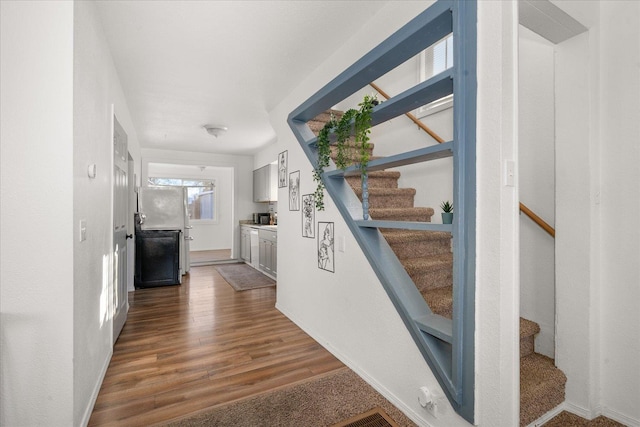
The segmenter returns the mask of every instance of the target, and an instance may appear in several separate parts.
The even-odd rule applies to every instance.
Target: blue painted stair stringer
[[[472,423],[474,418],[475,245],[475,116],[476,94],[476,30],[477,14],[475,1],[439,0],[359,60],[312,96],[289,115],[288,123],[310,161],[315,167],[317,160],[314,136],[306,122],[408,59],[452,31],[454,35],[454,69],[447,71],[449,79],[453,78],[453,86],[439,75],[375,107],[372,116],[377,124],[424,104],[448,91],[454,91],[454,140],[445,148],[429,148],[427,152],[404,154],[394,159],[382,159],[371,161],[372,168],[383,168],[454,155],[454,205],[456,209],[452,229],[454,260],[453,276],[454,286],[453,320],[445,319],[432,313],[401,264],[377,228],[363,224],[360,202],[344,179],[344,174],[354,171],[328,171],[322,176],[327,190],[373,268],[419,349],[441,385],[456,412]],[[404,225],[395,223],[393,227],[420,228],[409,224]],[[379,221],[379,226],[390,226],[390,221]]]

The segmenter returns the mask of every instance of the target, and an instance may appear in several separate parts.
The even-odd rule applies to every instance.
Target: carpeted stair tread
[[[451,239],[451,233],[436,231],[431,231],[395,229],[385,229],[382,234],[383,234],[388,243],[407,243],[413,241],[444,241],[449,242]]]
[[[401,174],[399,171],[373,171],[368,173],[368,183],[369,189],[376,188],[398,188],[398,180]],[[361,188],[361,175],[356,175],[354,176],[347,176],[346,180],[353,189]]]
[[[382,229],[381,231],[384,237],[398,258],[402,260],[413,258],[427,257],[440,254],[451,254],[451,234],[446,232],[420,231],[396,229]]]
[[[522,358],[534,353],[535,349],[535,335],[541,331],[538,324],[532,321],[525,319],[521,317],[519,326],[520,330],[520,357]]]
[[[564,401],[565,387],[567,378],[562,371],[555,367],[553,359],[537,353],[534,353],[520,359],[520,425],[525,426],[556,407]]]
[[[422,293],[424,298],[432,312],[434,313],[450,319],[452,318],[452,307],[453,301],[452,290],[452,286],[445,287],[432,289]]]
[[[520,338],[522,338],[535,335],[540,332],[540,328],[537,323],[527,319],[520,317]]]
[[[342,116],[344,112],[337,110],[327,110],[307,122],[307,124],[314,134],[317,136],[319,132],[330,119],[332,113],[338,121]]]
[[[401,262],[407,271],[416,272],[433,269],[452,268],[453,262],[453,254],[440,254],[426,257],[406,259]]]
[[[380,220],[403,221],[430,222],[432,215],[433,217],[434,212],[433,208],[425,207],[414,207],[412,208],[403,208],[399,209],[387,208],[372,208],[369,212],[372,219]]]
[[[412,188],[369,188],[369,208],[412,208],[414,205],[414,199],[416,192],[416,190]],[[358,187],[353,189],[357,197],[362,201],[362,188]]]
[[[436,288],[451,287],[453,283],[453,278],[452,274],[453,266],[453,257],[451,253],[440,254],[417,258],[412,258],[401,260],[402,264],[417,288],[422,294]]]

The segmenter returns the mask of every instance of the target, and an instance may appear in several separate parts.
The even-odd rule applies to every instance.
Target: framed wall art
[[[300,191],[299,193],[300,185],[300,172],[299,170],[289,174],[289,211],[300,211]]]
[[[287,186],[287,182],[288,160],[288,151],[284,151],[278,154],[278,188],[282,188]]]
[[[318,267],[323,270],[335,272],[334,259],[334,222],[318,222]]]
[[[315,238],[315,202],[313,194],[302,195],[302,236],[308,238]]]

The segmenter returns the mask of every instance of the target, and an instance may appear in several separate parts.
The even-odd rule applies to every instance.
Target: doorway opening
[[[233,258],[234,169],[234,167],[162,163],[148,163],[147,181],[142,185],[175,185],[187,188],[188,198],[189,224],[189,253],[191,266],[199,266],[219,263],[236,262]]]

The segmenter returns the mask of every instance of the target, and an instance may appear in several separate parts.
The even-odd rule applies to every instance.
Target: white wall
[[[505,161],[518,159],[517,143],[518,139],[517,115],[518,99],[518,12],[516,2],[478,1],[478,73],[477,148],[476,297],[476,421],[483,426],[513,426],[519,424],[519,255],[518,176],[513,187],[506,186],[504,180]]]
[[[519,45],[519,168],[520,200],[553,227],[555,222],[555,112],[554,45],[525,27],[520,26]],[[555,310],[555,243],[553,238],[522,213],[520,219],[520,313],[522,317],[537,322],[542,330],[536,337],[536,352],[554,358]]]
[[[216,220],[190,220],[192,228],[190,234],[193,239],[190,243],[190,251],[197,251],[221,249],[228,249],[232,247],[233,229],[232,218],[233,208],[233,183],[234,169],[230,167],[216,167],[208,166],[202,171],[201,166],[159,163],[149,163],[148,168],[148,176],[195,179],[214,179],[216,184]]]
[[[142,169],[141,178],[143,183],[147,182],[150,163],[165,163],[177,165],[202,166],[208,166],[233,169],[233,197],[234,203],[232,209],[231,220],[229,224],[232,235],[232,258],[239,258],[240,220],[252,220],[252,212],[263,212],[267,210],[260,204],[253,202],[253,156],[225,155],[150,149],[142,149]],[[224,193],[227,189],[221,189]]]
[[[477,328],[476,371],[477,421],[482,425],[516,425],[518,418],[518,336],[517,241],[516,189],[501,187],[501,161],[503,157],[514,159],[516,135],[515,119],[517,15],[511,2],[480,2],[480,13],[483,20],[481,42],[485,53],[481,69],[482,85],[479,112],[481,116],[478,182],[481,198],[478,215],[479,249],[477,304]],[[345,252],[335,252],[335,274],[317,268],[317,240],[301,238],[301,217],[299,211],[281,210],[279,216],[279,263],[277,307],[421,425],[446,426],[469,425],[450,408],[437,420],[417,403],[417,392],[420,386],[440,389],[436,381],[374,274],[331,201],[326,199],[326,210],[316,214],[316,221],[335,221],[335,238],[345,240]],[[360,31],[342,45],[271,113],[271,121],[278,137],[278,151],[288,150],[289,170],[301,170],[301,192],[305,195],[314,191],[310,165],[285,122],[288,114],[317,90],[390,34],[428,6],[427,2],[395,2],[386,6]],[[280,189],[279,198],[287,198],[287,188]]]
[[[640,214],[640,72],[640,2],[613,1],[601,3],[600,76],[600,99],[599,110],[601,121],[599,155],[601,159],[600,213],[601,237],[599,250],[601,270],[600,313],[600,329],[601,339],[600,364],[602,395],[601,405],[604,413],[612,416],[629,425],[640,426],[640,311],[637,306],[640,301],[640,229],[636,224]]]
[[[563,1],[556,4],[589,28],[589,33],[570,39],[557,47],[556,87],[557,132],[556,171],[557,180],[556,217],[557,233],[556,244],[557,322],[556,363],[568,376],[566,400],[569,409],[589,419],[602,413],[627,425],[640,425],[640,319],[636,307],[640,294],[640,237],[633,223],[640,213],[640,178],[637,167],[640,156],[637,142],[640,138],[638,125],[640,85],[640,9],[637,2],[577,2]]]
[[[2,397],[0,401],[0,423],[4,425],[86,425],[111,354],[112,320],[110,263],[111,237],[112,105],[129,136],[130,149],[134,159],[139,159],[137,141],[106,43],[91,2],[2,2],[2,253]],[[80,219],[87,220],[87,240],[79,243],[77,225]],[[91,181],[87,175],[87,165],[96,163],[98,177]]]
[[[112,354],[112,292],[113,280],[111,276],[112,230],[112,204],[111,197],[113,161],[112,134],[114,113],[128,135],[128,149],[133,158],[136,175],[140,170],[140,150],[137,137],[94,3],[90,2],[74,2],[74,84],[73,97],[74,125],[73,144],[74,178],[73,184],[74,300],[74,424],[79,425],[88,422],[97,395]],[[87,240],[79,242],[79,223],[81,219],[87,220]],[[91,180],[87,174],[87,165],[97,164],[97,177]],[[133,275],[133,263],[127,274]]]
[[[29,426],[74,425],[74,357],[73,186],[73,4],[69,2],[4,2],[0,3],[0,114],[1,164],[0,280],[0,424],[8,426]]]

